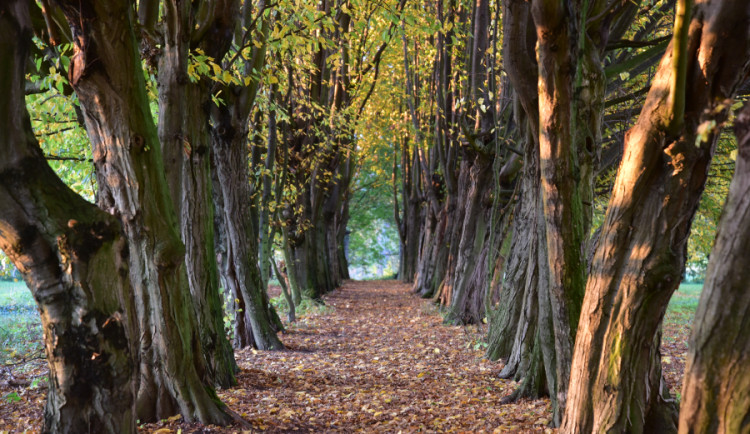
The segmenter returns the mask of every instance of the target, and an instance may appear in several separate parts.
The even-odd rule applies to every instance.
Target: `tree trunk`
[[[316,300],[321,300],[322,295],[336,289],[331,276],[327,233],[329,229],[320,216],[309,219],[309,228],[300,233],[295,234],[290,247],[292,265],[287,264],[290,275],[294,274],[294,281],[298,285],[301,295]]]
[[[584,222],[579,183],[581,183],[576,144],[573,139],[574,127],[572,123],[574,116],[573,86],[575,71],[571,67],[575,62],[570,41],[570,22],[575,17],[570,17],[562,2],[549,2],[534,1],[530,10],[537,30],[539,75],[539,132],[540,162],[548,257],[550,276],[549,299],[554,329],[554,348],[556,378],[553,401],[560,410],[565,408],[575,335],[585,287],[585,264],[583,256],[584,236]],[[559,425],[560,420],[555,417],[555,424]]]
[[[398,279],[404,283],[414,283],[417,272],[420,249],[419,250],[420,238],[427,216],[421,203],[419,195],[420,180],[419,175],[419,163],[416,159],[418,152],[409,153],[409,142],[407,137],[401,144],[397,143],[394,156],[393,177],[393,192],[394,214],[398,231],[400,244],[399,266]],[[399,160],[401,171],[401,205],[402,211],[399,210],[399,202],[397,181],[398,165]]]
[[[420,291],[423,297],[426,296],[436,297],[440,295],[439,289],[446,276],[448,265],[449,265],[451,232],[456,211],[455,196],[448,194],[438,215],[435,233],[431,239],[432,245],[428,247],[432,249],[431,256],[427,260],[431,261],[428,270],[431,273],[426,275],[427,280],[424,282],[424,286]]]
[[[448,191],[446,203],[450,206],[449,211],[446,215],[446,231],[440,247],[446,258],[442,275],[435,275],[440,280],[435,280],[437,291],[436,297],[443,307],[450,308],[453,297],[455,269],[462,237],[463,222],[466,215],[466,210],[467,196],[469,188],[471,163],[465,154],[459,165],[458,185],[455,191]]]
[[[675,430],[674,404],[664,399],[659,361],[658,333],[669,299],[678,285],[685,260],[688,234],[704,185],[720,128],[707,128],[703,136],[697,134],[698,125],[718,125],[726,118],[728,106],[724,101],[732,96],[747,71],[746,61],[750,49],[747,22],[750,16],[750,7],[743,1],[699,1],[689,31],[686,20],[684,37],[675,31],[678,48],[670,47],[662,60],[638,121],[626,136],[624,157],[620,166],[587,285],[571,373],[569,401],[561,432],[588,433],[594,431],[670,432]],[[687,58],[684,64],[672,59]]]
[[[118,221],[78,196],[59,179],[48,165],[34,136],[25,103],[24,84],[32,33],[27,2],[16,0],[0,4],[0,75],[0,162],[0,246],[22,274],[37,303],[40,312],[49,372],[49,386],[42,433],[90,432],[133,433],[137,430],[135,408],[138,381],[137,324],[127,263],[128,249]]]
[[[188,80],[187,65],[190,37],[190,5],[186,3],[170,3],[165,5],[166,14],[163,43],[158,71],[159,89],[159,120],[158,127],[168,185],[174,206],[178,213],[182,239],[186,248],[185,265],[208,372],[207,376],[216,386],[226,388],[236,384],[234,374],[237,370],[233,350],[224,329],[223,301],[220,291],[217,265],[214,250],[214,219],[210,170],[210,141],[208,120],[209,112],[202,108],[211,103],[206,83],[202,80],[194,84]]]
[[[259,250],[258,231],[254,227],[250,207],[251,187],[249,174],[248,135],[248,119],[256,97],[259,84],[252,71],[260,71],[265,62],[267,38],[270,30],[269,16],[266,12],[266,3],[262,0],[257,3],[259,17],[253,17],[254,3],[248,1],[243,4],[240,12],[234,7],[238,3],[226,2],[220,17],[224,24],[217,24],[223,31],[207,32],[220,38],[230,33],[237,23],[243,28],[258,24],[255,18],[260,19],[260,27],[250,57],[243,65],[245,76],[252,79],[246,84],[240,85],[224,84],[213,90],[215,95],[220,94],[224,104],[211,104],[211,158],[214,186],[214,202],[218,216],[217,242],[219,254],[219,270],[224,290],[232,297],[235,316],[235,344],[239,347],[251,346],[263,350],[283,349],[283,345],[276,335],[276,315],[269,301],[258,263]],[[207,46],[215,49],[218,53],[206,52],[218,57],[227,51],[225,45],[219,43]]]
[[[487,275],[486,248],[491,214],[487,208],[491,202],[488,198],[488,191],[494,187],[492,172],[492,161],[488,156],[477,153],[474,157],[469,173],[470,182],[465,203],[465,215],[458,248],[453,281],[453,292],[449,310],[445,321],[456,325],[463,324],[480,323],[485,314],[484,300],[485,290],[485,279]]]
[[[750,346],[747,337],[750,332],[750,295],[747,291],[747,284],[750,280],[750,270],[747,266],[747,259],[750,254],[750,196],[747,192],[750,188],[750,103],[746,105],[735,121],[735,130],[737,138],[737,155],[735,172],[717,234],[692,331],[682,393],[679,426],[679,433],[734,433],[747,432],[750,415],[750,366],[747,362]]]
[[[538,152],[533,138],[529,137],[526,146],[520,192],[512,225],[512,236],[508,262],[505,267],[499,295],[500,300],[490,319],[488,356],[491,360],[506,359],[501,377],[521,379],[526,373],[526,369],[518,366],[529,366],[532,345],[536,336],[537,308],[538,269],[537,256],[538,240],[539,190]]]
[[[229,114],[222,109],[221,113],[225,115],[214,119],[214,127],[212,131],[212,155],[221,198],[216,207],[222,218],[222,240],[225,250],[219,262],[225,289],[235,300],[235,343],[240,348],[251,346],[263,350],[284,349],[272,326],[272,320],[267,293],[263,287],[258,262],[258,242],[253,235],[249,213],[249,178],[246,146],[247,128],[240,120],[240,125],[235,125]]]
[[[433,288],[428,284],[431,280],[436,262],[436,255],[437,251],[435,239],[437,236],[438,227],[442,222],[439,212],[436,216],[432,206],[427,206],[425,210],[426,217],[423,231],[420,238],[419,255],[416,274],[414,280],[413,291],[424,298],[428,298],[432,296]]]
[[[167,187],[156,128],[151,117],[133,27],[133,6],[127,1],[97,2],[77,1],[59,1],[76,38],[75,55],[70,62],[69,77],[83,108],[88,135],[92,143],[99,189],[100,207],[120,218],[129,247],[128,256],[130,278],[135,294],[140,337],[141,384],[138,393],[138,416],[141,421],[159,420],[180,413],[187,421],[198,420],[204,423],[224,424],[230,421],[207,381],[207,373],[184,266],[185,249],[180,239],[176,214]]]

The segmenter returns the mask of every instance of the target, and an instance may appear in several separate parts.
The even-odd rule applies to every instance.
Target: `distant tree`
[[[347,263],[344,253],[344,242],[349,214],[350,188],[356,162],[356,140],[354,126],[378,83],[383,53],[393,38],[397,16],[406,4],[405,0],[383,3],[349,0],[326,0],[311,4],[305,2],[296,25],[301,30],[312,26],[318,36],[312,42],[298,41],[298,51],[284,53],[284,67],[287,72],[288,97],[285,102],[289,120],[283,124],[282,137],[288,150],[288,199],[282,212],[286,256],[290,284],[301,294],[316,299],[340,285],[342,279],[348,278]],[[381,9],[385,18],[376,21],[371,17]],[[382,35],[373,42],[368,35]]]

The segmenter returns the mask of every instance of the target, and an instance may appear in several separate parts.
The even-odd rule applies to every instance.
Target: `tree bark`
[[[169,189],[174,206],[178,213],[182,239],[186,248],[185,265],[208,372],[208,377],[217,386],[226,388],[236,384],[234,374],[237,370],[233,350],[224,329],[223,316],[223,300],[220,292],[218,270],[214,248],[214,220],[210,168],[210,142],[207,105],[211,103],[205,79],[199,79],[197,83],[190,83],[187,70],[191,25],[191,4],[170,1],[165,3],[164,37],[158,69],[159,93],[159,117],[158,128]]]
[[[127,263],[128,249],[119,221],[83,199],[66,186],[49,167],[32,131],[30,118],[26,110],[24,84],[32,33],[27,1],[16,0],[0,3],[0,73],[0,178],[0,246],[22,274],[37,303],[41,316],[49,373],[49,384],[42,433],[86,432],[135,433],[137,429],[135,409],[138,375],[137,323]]]
[[[476,153],[469,172],[470,184],[465,202],[465,216],[463,221],[457,254],[454,275],[452,281],[453,291],[449,309],[445,321],[454,324],[473,324],[480,323],[485,314],[484,297],[487,266],[486,262],[487,254],[486,246],[490,228],[491,211],[487,207],[492,205],[488,197],[488,191],[494,187],[492,169],[492,161],[489,156]]]
[[[575,335],[585,286],[585,263],[583,258],[584,226],[583,212],[579,188],[580,176],[576,144],[573,139],[574,129],[573,83],[576,78],[573,67],[575,60],[571,40],[576,40],[569,27],[575,19],[568,14],[563,2],[533,1],[531,11],[537,31],[537,57],[539,68],[539,132],[540,162],[548,257],[550,274],[549,299],[554,330],[555,367],[557,388],[550,392],[555,394],[553,401],[560,410],[565,408]],[[559,424],[560,420],[556,418],[554,423]]]
[[[283,345],[277,336],[274,327],[274,317],[258,263],[259,250],[258,233],[253,226],[249,199],[250,195],[249,159],[247,142],[249,130],[248,119],[257,94],[259,83],[254,77],[247,85],[226,84],[218,87],[225,104],[211,106],[211,158],[214,183],[214,202],[217,214],[217,242],[219,254],[219,269],[223,286],[234,301],[235,325],[235,346],[242,348],[250,346],[263,350],[283,349]],[[270,28],[268,15],[262,15],[258,39],[259,46],[254,46],[250,58],[243,67],[246,76],[253,77],[253,69],[259,71],[265,62],[266,44]],[[219,16],[230,23],[222,26],[226,32],[213,32],[219,35],[224,34],[239,21],[244,29],[254,22],[252,12],[254,3],[245,1],[240,14],[231,10]],[[259,14],[264,14],[266,3],[261,0],[258,4]]]
[[[426,217],[420,198],[420,189],[419,164],[416,160],[418,152],[409,152],[409,142],[407,137],[400,146],[401,180],[401,196],[402,210],[400,215],[398,204],[396,160],[399,152],[398,145],[395,151],[393,180],[394,184],[394,209],[396,222],[400,240],[400,257],[398,278],[404,283],[413,283],[417,274],[420,238]]]
[[[735,131],[737,138],[737,151],[736,168],[710,260],[706,279],[693,325],[683,386],[679,425],[679,433],[734,433],[747,432],[750,415],[750,365],[747,360],[750,349],[747,337],[750,332],[750,295],[747,291],[747,283],[750,279],[750,271],[746,260],[750,252],[750,196],[747,192],[750,188],[750,104],[746,104],[735,121]]]
[[[219,189],[223,233],[222,238],[226,250],[220,261],[225,289],[235,298],[235,345],[241,348],[251,346],[265,351],[284,348],[272,327],[271,315],[267,293],[263,287],[258,262],[258,242],[252,234],[248,201],[249,195],[248,155],[246,148],[247,127],[242,125],[231,125],[236,122],[227,114],[218,119],[214,117],[214,127],[212,131],[212,153]]]
[[[588,281],[571,373],[569,402],[561,432],[587,433],[594,431],[670,432],[675,430],[674,405],[665,399],[659,364],[658,331],[670,297],[677,287],[685,261],[688,233],[703,189],[719,130],[710,126],[702,137],[697,134],[698,125],[718,125],[726,118],[727,104],[746,72],[750,36],[746,25],[750,12],[746,1],[698,1],[687,35],[684,53],[688,60],[683,71],[673,69],[674,46],[669,48],[661,63],[638,121],[626,136],[625,149]],[[684,108],[675,111],[675,102],[668,97],[680,73],[686,76],[685,85],[676,93],[684,95]],[[675,112],[684,112],[684,117],[674,119]]]
[[[75,54],[70,63],[69,77],[83,108],[88,135],[92,143],[99,189],[100,207],[113,214],[121,221],[129,246],[130,278],[135,294],[140,337],[141,382],[138,394],[138,416],[141,421],[159,420],[180,413],[187,421],[198,420],[204,423],[225,424],[229,419],[208,383],[198,328],[194,316],[184,263],[185,248],[180,239],[176,214],[167,187],[157,132],[150,113],[133,27],[133,7],[127,1],[95,2],[77,1],[59,1],[75,37]]]

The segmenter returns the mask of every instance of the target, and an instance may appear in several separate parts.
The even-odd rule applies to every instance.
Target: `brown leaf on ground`
[[[496,377],[503,365],[485,360],[481,343],[486,331],[476,326],[462,327],[444,325],[436,307],[410,293],[410,286],[391,281],[349,282],[324,298],[328,309],[321,313],[304,317],[280,336],[289,350],[280,352],[238,351],[236,355],[240,369],[237,387],[219,391],[220,398],[258,431],[277,432],[488,432],[554,432],[548,426],[551,415],[548,400],[526,401],[503,405],[499,402],[512,392],[516,383]],[[20,432],[40,430],[45,389],[11,388],[0,383],[0,398],[15,391],[22,400],[12,402],[5,400],[0,407],[0,431]],[[219,427],[184,422],[180,417],[141,426],[140,432],[225,433],[249,432],[237,426]],[[685,346],[674,344],[663,351],[671,363],[665,364],[668,381],[674,389],[680,385]],[[37,371],[15,381],[28,381],[42,369],[37,367]],[[671,342],[685,342],[684,330]],[[665,330],[665,336],[679,331]]]

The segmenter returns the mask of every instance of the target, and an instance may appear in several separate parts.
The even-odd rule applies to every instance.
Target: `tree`
[[[140,382],[137,405],[139,419],[143,421],[162,419],[180,412],[186,420],[199,420],[205,423],[227,423],[229,419],[210,386],[191,300],[184,262],[185,248],[180,239],[178,220],[168,191],[158,134],[150,112],[133,26],[133,10],[129,2],[59,1],[59,5],[66,17],[75,41],[75,54],[70,63],[69,78],[83,109],[87,132],[92,144],[99,189],[99,206],[121,221],[128,248],[129,276],[134,292],[140,341]]]
[[[520,202],[516,207],[511,230],[509,261],[500,272],[505,277],[498,280],[500,301],[492,313],[489,354],[491,358],[507,357],[502,376],[524,379],[520,387],[509,399],[525,396],[536,396],[547,391],[552,397],[555,423],[559,423],[565,404],[573,342],[585,281],[586,248],[592,219],[594,160],[601,140],[602,114],[607,94],[603,59],[609,40],[618,40],[630,27],[638,5],[629,3],[610,9],[603,1],[585,5],[568,5],[561,2],[528,2],[508,1],[503,3],[503,61],[516,97],[515,122],[518,127],[517,140],[525,146],[524,170],[519,192]],[[646,56],[630,66],[639,67],[651,57]]]
[[[228,80],[216,86],[213,92],[214,97],[221,99],[221,103],[212,105],[210,110],[211,128],[211,153],[215,180],[214,197],[218,218],[217,242],[222,283],[234,301],[236,346],[241,347],[251,346],[261,349],[282,349],[283,345],[276,335],[274,316],[258,264],[258,231],[254,226],[251,214],[248,140],[249,128],[248,119],[256,101],[260,84],[259,72],[265,63],[271,16],[267,3],[263,0],[256,5],[248,0],[239,11],[237,1],[223,8],[219,21],[222,29],[218,34],[228,34],[237,24],[241,31],[234,33],[235,43],[233,55],[225,59],[225,71],[237,64],[241,79]],[[222,57],[227,48],[218,43],[210,53]],[[259,28],[255,29],[253,23],[259,23]]]
[[[750,10],[745,2],[722,2],[698,1],[691,19],[689,3],[682,1],[677,9],[674,39],[662,60],[637,123],[626,135],[625,150],[591,267],[575,346],[567,407],[562,432],[637,431],[667,432],[676,430],[674,404],[670,402],[662,382],[659,351],[659,328],[669,299],[678,285],[685,262],[687,234],[702,192],[718,135],[718,126],[726,118],[731,100],[746,72],[750,35],[745,24]]]
[[[119,221],[86,201],[66,186],[54,173],[47,163],[31,128],[30,118],[25,107],[25,73],[32,33],[27,2],[19,0],[0,3],[0,58],[4,59],[0,68],[0,127],[4,132],[0,138],[0,197],[4,205],[0,209],[0,246],[22,273],[37,302],[41,314],[50,377],[43,432],[136,432],[135,406],[138,380],[137,324],[128,263],[128,247]]]
[[[162,27],[163,40],[158,60],[159,108],[158,130],[171,198],[178,217],[182,241],[185,245],[185,266],[207,369],[207,377],[219,387],[229,387],[237,383],[233,375],[237,370],[233,350],[224,330],[223,300],[220,292],[218,271],[214,249],[214,212],[210,168],[210,141],[209,128],[210,84],[206,78],[189,79],[188,70],[190,44],[199,44],[202,50],[218,58],[229,44],[231,32],[222,31],[233,26],[236,6],[231,2],[218,2],[211,8],[206,4],[168,1],[164,2],[165,14]],[[155,20],[159,5],[158,1],[144,2],[139,5],[143,39],[148,42],[154,32]],[[195,30],[196,15],[201,15],[212,28]],[[155,47],[149,47],[150,51],[157,51]]]
[[[404,8],[405,0],[392,5],[346,0],[316,2],[314,9],[304,9],[296,25],[300,28],[314,28],[319,37],[310,43],[299,41],[299,54],[285,53],[288,87],[290,91],[285,111],[291,116],[283,136],[290,154],[287,162],[289,171],[288,188],[290,195],[283,212],[286,256],[290,282],[297,292],[315,300],[337,287],[348,275],[343,246],[349,214],[350,187],[355,165],[355,141],[353,127],[374,90],[378,80],[382,55],[391,40],[397,18],[389,17],[384,20],[371,20],[372,15],[381,8],[392,7],[397,15]],[[380,42],[367,44],[369,32],[382,35]],[[363,37],[359,43],[355,43],[357,35]]]
[[[750,244],[747,218],[750,159],[750,104],[746,104],[735,120],[735,130],[738,142],[736,168],[708,268],[707,277],[694,321],[683,385],[680,412],[679,431],[683,433],[714,432],[743,432],[750,407],[750,402],[747,397],[749,370],[750,366],[746,362],[748,351],[746,337],[749,330],[747,319],[750,315],[746,289],[750,272],[745,264]]]

